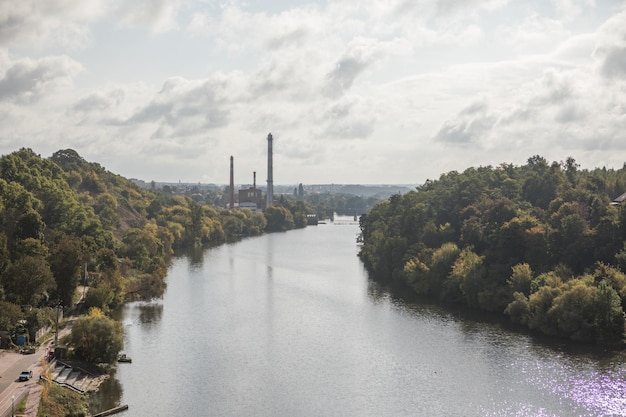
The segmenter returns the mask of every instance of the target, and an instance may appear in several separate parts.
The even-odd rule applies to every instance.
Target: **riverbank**
[[[52,379],[53,383],[65,390],[72,390],[82,395],[97,390],[102,383],[108,378],[108,374],[104,374],[99,368],[88,364],[72,361],[59,365],[59,363],[48,363],[45,359],[48,352],[54,348],[54,339],[50,337],[36,349],[34,354],[25,355],[13,350],[0,350],[0,416],[4,417],[8,409],[9,414],[14,405],[17,410],[18,404],[22,398],[26,398],[25,409],[18,415],[26,417],[36,417],[41,403],[41,398],[44,387],[40,380],[42,376]],[[25,370],[32,370],[32,379],[22,382],[18,381],[19,374]],[[59,339],[71,333],[71,319],[59,333]]]
[[[415,303],[397,296],[368,277],[356,254],[358,226],[327,225],[262,236],[175,258],[168,272],[166,293],[160,301],[125,304],[121,318],[124,330],[125,352],[133,358],[132,366],[119,366],[114,375],[94,397],[113,405],[128,404],[124,417],[188,415],[279,417],[304,417],[324,415],[350,416],[509,417],[551,417],[577,415],[625,417],[626,368],[622,355],[585,349],[573,351],[566,346],[546,344],[526,332],[515,332],[495,320],[468,318],[461,311],[445,309],[442,305]],[[190,367],[184,358],[194,358]]]

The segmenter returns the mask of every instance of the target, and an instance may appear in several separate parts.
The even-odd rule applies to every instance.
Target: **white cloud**
[[[101,0],[48,0],[44,1],[32,0],[13,1],[9,0],[0,0],[0,45],[23,46],[24,43],[35,45],[57,44],[72,48],[83,47],[91,41],[91,34],[86,24],[103,15],[105,7]]]
[[[122,175],[157,180],[227,181],[229,156],[234,154],[239,171],[264,170],[267,132],[275,134],[276,180],[288,182],[418,182],[448,170],[504,162],[523,163],[529,156],[539,154],[556,161],[571,155],[584,164],[624,163],[612,149],[622,149],[626,109],[625,14],[586,1],[526,2],[493,1],[351,0],[281,2],[266,6],[260,3],[171,0],[129,2],[86,0],[21,1],[12,9],[0,0],[0,140],[0,151],[9,152],[25,145],[45,154],[69,147]]]
[[[321,139],[326,138],[351,139],[364,139],[371,136],[375,128],[377,118],[374,104],[369,100],[360,97],[352,96],[345,96],[338,101],[331,104],[318,116],[319,120],[318,126],[322,128],[315,136]]]
[[[10,66],[0,80],[0,101],[5,100],[15,100],[21,102],[31,102],[38,99],[43,95],[52,91],[56,87],[70,83],[73,77],[80,72],[82,68],[79,63],[66,56],[60,56],[56,57],[49,57],[37,60],[26,59],[14,62]]]
[[[452,145],[470,145],[477,150],[507,150],[511,152],[527,151],[534,154],[577,153],[593,151],[606,151],[612,147],[623,148],[618,144],[626,122],[623,111],[616,103],[626,101],[626,89],[607,84],[592,69],[591,65],[576,68],[548,67],[540,78],[529,79],[514,90],[490,92],[488,100],[471,103],[454,117],[444,122],[433,140]]]
[[[125,92],[121,89],[114,89],[116,90],[106,92],[102,91],[99,91],[92,93],[76,102],[73,107],[73,110],[80,113],[86,113],[107,111],[123,102],[125,97]]]
[[[534,49],[538,47],[550,47],[568,38],[570,34],[561,21],[555,19],[539,16],[536,12],[524,18],[525,19],[519,23],[513,26],[507,26],[501,25],[496,30],[497,35],[501,42],[507,45],[526,51]]]
[[[557,12],[560,18],[569,20],[578,16],[582,14],[587,9],[595,5],[595,0],[553,0],[554,5]]]
[[[134,0],[132,1],[120,1],[112,8],[112,13],[120,24],[132,27],[148,28],[155,32],[162,32],[178,28],[177,18],[182,0]]]
[[[626,11],[622,11],[610,19],[599,29],[597,38],[596,47],[593,53],[594,58],[597,60],[598,69],[603,76],[612,79],[619,79],[626,80]]]
[[[328,73],[327,78],[326,92],[331,96],[335,97],[342,94],[350,89],[356,78],[379,59],[382,57],[383,53],[380,43],[372,39],[365,39],[362,38],[353,40],[343,55],[338,61],[333,69]]]
[[[137,110],[127,121],[128,125],[141,124],[152,124],[155,129],[151,135],[154,139],[169,138],[177,140],[187,140],[183,138],[198,136],[207,130],[223,126],[229,121],[228,110],[222,103],[225,96],[224,85],[220,80],[190,81],[180,78],[174,78],[167,80],[160,92],[146,105]]]

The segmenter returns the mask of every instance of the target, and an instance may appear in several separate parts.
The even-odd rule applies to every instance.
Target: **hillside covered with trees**
[[[149,299],[161,296],[165,288],[164,279],[168,262],[175,249],[194,246],[214,245],[242,237],[306,226],[306,214],[316,209],[303,202],[287,200],[268,209],[265,214],[244,209],[228,210],[198,203],[187,195],[167,195],[158,191],[141,188],[129,180],[106,170],[97,163],[88,162],[71,149],[57,151],[49,158],[43,158],[29,149],[23,149],[0,157],[0,331],[10,335],[30,333],[53,322],[55,306],[72,307],[83,297],[85,311],[92,308],[106,313],[126,300]],[[80,285],[88,285],[88,292],[77,291]]]
[[[431,180],[404,195],[395,195],[374,207],[361,221],[363,244],[359,255],[373,276],[408,285],[418,294],[449,302],[465,304],[471,308],[507,314],[513,322],[546,334],[583,342],[623,346],[625,330],[626,282],[626,207],[612,201],[626,191],[626,166],[620,170],[607,169],[581,170],[574,159],[550,163],[540,156],[532,156],[523,167],[504,164],[497,167],[470,168],[461,173],[453,171]]]

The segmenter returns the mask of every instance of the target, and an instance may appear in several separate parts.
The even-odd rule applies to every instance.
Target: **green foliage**
[[[617,344],[621,342],[624,336],[624,329],[625,323],[624,310],[622,305],[624,298],[619,295],[615,289],[611,287],[608,283],[602,281],[597,290],[592,305],[592,310],[593,329],[595,333],[595,339],[600,343],[613,344]]]
[[[403,269],[405,280],[414,291],[419,295],[427,295],[430,291],[429,276],[430,268],[415,255],[406,262]]]
[[[428,180],[413,192],[394,196],[374,206],[360,224],[364,243],[359,254],[367,269],[378,279],[401,280],[418,293],[451,302],[459,302],[478,309],[504,312],[515,322],[548,334],[580,341],[602,343],[620,343],[624,336],[624,310],[626,306],[626,279],[621,270],[626,270],[626,207],[611,204],[612,199],[626,191],[626,166],[619,170],[596,169],[591,171],[581,170],[573,158],[551,163],[539,156],[532,156],[522,167],[505,164],[495,167],[470,168],[462,173],[454,171],[441,175],[438,180]]]
[[[50,249],[49,261],[50,267],[56,283],[56,288],[52,296],[52,298],[60,301],[63,306],[72,306],[74,303],[74,293],[81,277],[84,254],[84,250],[80,239],[76,237],[61,234],[56,236],[56,240]]]
[[[24,318],[24,315],[21,308],[16,304],[6,301],[0,300],[0,330],[7,331],[10,333],[13,333],[18,322]]]
[[[88,415],[88,405],[87,396],[83,395],[51,382],[41,382],[45,384],[44,391],[45,395],[42,394],[37,415],[39,417],[84,417]]]
[[[281,202],[280,205],[288,209],[292,215],[293,221],[293,226],[288,228],[302,228],[306,227],[307,223],[307,214],[312,214],[316,213],[316,208],[311,205],[300,198],[296,199],[297,200],[286,198],[281,198]]]
[[[34,336],[38,330],[47,326],[51,326],[54,324],[54,320],[56,316],[55,310],[49,307],[44,307],[42,308],[34,308],[30,309],[25,313],[26,325],[29,334]]]
[[[130,280],[124,280],[116,258],[111,260],[110,253],[105,251],[102,255],[101,261],[104,263],[100,273],[94,277],[84,299],[84,308],[96,308],[107,313],[111,310],[121,305],[125,296],[125,287],[130,285]],[[142,299],[134,294],[133,299]],[[134,280],[138,274],[133,274]],[[150,299],[150,296],[146,296],[145,299]]]
[[[138,228],[134,228],[127,230],[122,240],[124,246],[121,251],[125,256],[133,261],[133,268],[150,273],[155,272],[164,268],[166,257],[171,254],[171,248],[166,248],[163,241],[159,237],[159,229],[161,228],[154,223],[146,223],[142,229]]]
[[[268,230],[285,230],[306,226],[306,215],[317,210],[301,196],[300,200],[282,198],[282,204],[270,209],[268,217],[262,213],[254,213],[247,209],[230,211],[200,204],[172,187],[165,193],[142,189],[130,181],[107,171],[97,163],[88,162],[72,149],[58,150],[49,159],[42,158],[29,149],[22,150],[0,157],[0,297],[12,302],[43,306],[60,302],[68,308],[84,293],[77,294],[76,290],[87,265],[90,288],[86,293],[85,305],[108,311],[125,299],[149,299],[161,296],[166,285],[163,280],[168,262],[175,248],[216,244],[243,237],[259,235]],[[343,205],[362,203],[342,197]]]
[[[512,266],[512,272],[511,276],[508,281],[509,286],[510,286],[513,292],[518,292],[526,296],[530,295],[531,283],[533,279],[533,272],[528,263],[524,263]]]
[[[507,306],[504,312],[509,316],[514,323],[520,324],[526,326],[529,324],[530,310],[528,297],[524,293],[515,291],[513,294],[513,300]]]
[[[147,229],[146,208],[155,197],[153,193],[141,191],[134,183],[110,173],[97,164],[87,162],[72,150],[57,151],[50,159],[43,159],[27,148],[0,158],[0,296],[13,303],[30,305],[36,307],[59,302],[70,308],[75,301],[75,291],[85,264],[89,265],[92,274],[101,275],[99,269],[114,264],[125,257],[126,247],[121,240],[127,230],[137,227],[141,230]],[[151,271],[162,270],[174,240],[165,228],[155,230],[149,230],[159,241],[159,250],[148,251],[152,258],[142,265],[140,257],[137,261],[139,267]],[[107,305],[119,303],[122,285],[114,285],[113,297],[107,296]],[[97,260],[103,250],[112,253],[112,262],[105,264]]]
[[[265,230],[269,232],[273,232],[284,231],[292,229],[296,226],[295,225],[292,213],[288,209],[281,205],[277,204],[267,208],[264,213],[267,222]]]
[[[463,278],[453,274],[453,268],[461,251],[455,243],[445,243],[438,249],[434,251],[429,269],[430,269],[430,287],[436,291],[440,299],[447,301],[460,301],[460,294],[459,281]]]
[[[464,248],[459,255],[452,268],[452,271],[447,280],[453,279],[452,281],[461,292],[466,303],[471,307],[480,307],[482,302],[480,295],[485,288],[484,281],[486,277],[486,271],[483,264],[484,258],[476,254],[469,248]]]
[[[381,199],[377,197],[368,197],[340,192],[326,193],[305,193],[303,199],[298,196],[298,200],[302,200],[305,204],[306,209],[304,214],[316,214],[319,219],[326,219],[331,217],[334,212],[344,215],[358,215],[366,213],[370,207]],[[282,204],[286,203],[291,205],[291,199],[285,198]],[[290,209],[295,216],[295,211],[289,206]]]
[[[50,291],[54,289],[56,285],[51,270],[44,256],[28,255],[20,258],[15,261],[8,267],[6,272],[3,277],[2,284],[4,288],[7,300],[19,305],[27,305],[38,306],[41,302],[45,302],[49,297]]]
[[[122,327],[120,323],[103,315],[91,315],[80,317],[74,321],[70,336],[70,345],[76,358],[95,364],[102,363],[107,363],[111,364],[115,362],[119,353],[122,349],[123,343]]]

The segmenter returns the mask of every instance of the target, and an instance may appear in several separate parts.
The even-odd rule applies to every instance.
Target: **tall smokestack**
[[[269,207],[273,205],[273,138],[270,132],[267,137],[268,145],[268,168],[267,191],[267,202],[266,206]]]
[[[232,155],[230,158],[230,190],[229,207],[230,209],[234,209],[234,159]]]
[[[256,189],[256,171],[253,171],[253,189]]]

